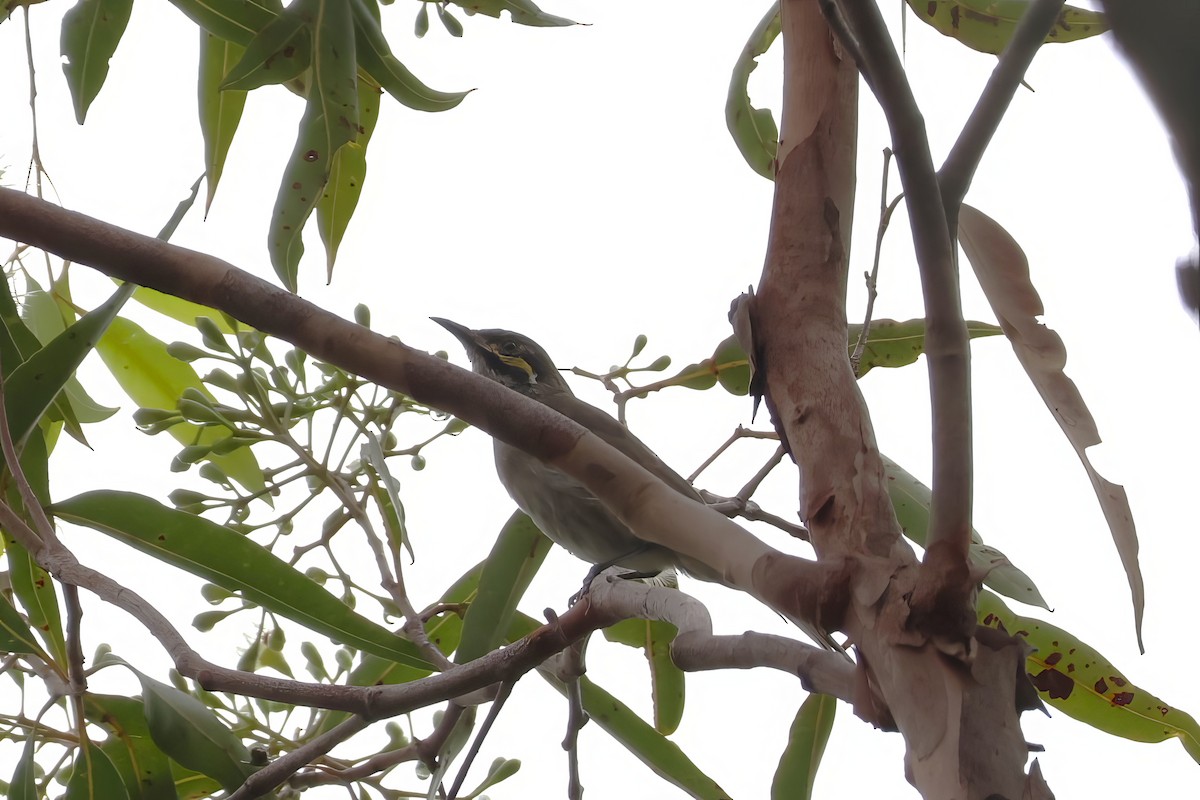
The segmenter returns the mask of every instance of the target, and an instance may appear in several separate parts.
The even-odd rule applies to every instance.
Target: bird
[[[498,477],[510,496],[546,536],[582,560],[595,565],[587,580],[612,565],[627,568],[640,578],[675,569],[700,580],[723,583],[719,572],[705,563],[665,547],[642,540],[582,484],[566,474],[518,448],[496,439],[493,449]],[[540,402],[585,427],[684,496],[699,503],[705,502],[694,486],[665,463],[621,422],[576,396],[544,348],[525,335],[502,329],[474,330],[448,319],[430,318],[453,334],[466,350],[474,372]]]
[[[611,565],[633,570],[622,577],[647,577],[676,570],[699,580],[730,586],[718,570],[701,561],[658,544],[642,540],[582,484],[561,471],[511,445],[494,438],[494,453],[498,477],[512,498],[546,536],[582,560],[593,564],[576,599],[584,594],[593,578]],[[706,502],[690,482],[672,469],[616,418],[576,397],[545,349],[527,336],[504,329],[475,330],[444,318],[430,318],[453,334],[466,350],[474,372],[546,405],[589,430],[690,500]],[[788,614],[787,618],[825,649],[847,656],[844,646],[819,627]]]

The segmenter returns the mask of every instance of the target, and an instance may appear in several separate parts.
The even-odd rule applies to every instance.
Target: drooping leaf
[[[583,708],[591,719],[659,776],[700,800],[727,800],[731,796],[697,766],[680,747],[643,720],[633,710],[585,676],[580,681]],[[537,620],[517,612],[508,630],[507,637],[508,641],[515,641],[541,627]],[[565,694],[566,687],[557,676],[542,666],[538,672],[555,689]]]
[[[972,49],[989,54],[999,54],[1007,46],[1021,17],[1033,0],[906,0],[913,13],[920,19],[944,35],[953,38]],[[1060,11],[1059,19],[1046,38],[1046,43],[1076,41],[1103,33],[1109,28],[1105,18],[1101,13],[1067,5]]]
[[[1016,615],[996,596],[982,591],[978,600],[978,612],[980,623],[1022,638],[1036,650],[1027,657],[1026,669],[1041,698],[1070,716],[1107,733],[1140,742],[1160,742],[1173,738],[1178,739],[1192,758],[1200,764],[1200,726],[1192,716],[1170,705],[1132,683],[1100,653],[1070,633],[1038,619]]]
[[[727,128],[744,159],[755,172],[773,181],[779,137],[778,127],[770,110],[755,108],[750,100],[748,86],[750,75],[758,65],[757,59],[766,53],[780,32],[780,6],[776,0],[750,35],[734,66],[727,95],[725,110]]]
[[[669,623],[659,620],[635,619],[626,619],[604,630],[605,639],[643,650],[650,670],[652,701],[655,729],[664,735],[670,735],[675,732],[682,718],[685,702],[685,675],[670,657],[670,648],[678,629]]]
[[[1063,371],[1067,358],[1065,346],[1058,334],[1038,321],[1045,309],[1031,281],[1028,261],[1020,246],[997,222],[966,203],[960,209],[959,230],[960,241],[983,290],[1026,373],[1060,426],[1084,467],[1108,524],[1130,586],[1137,640],[1142,652],[1142,622],[1144,607],[1144,585],[1138,558],[1139,545],[1131,508],[1124,488],[1107,480],[1096,471],[1087,455],[1087,448],[1101,443],[1097,425],[1076,385]]]
[[[129,795],[119,773],[113,763],[101,748],[86,739],[83,744],[76,749],[71,775],[67,783],[64,800],[129,800]]]
[[[349,4],[330,0],[298,0],[284,11],[284,16],[303,19],[312,42],[312,84],[296,144],[288,164],[276,201],[268,240],[273,268],[286,288],[296,292],[298,265],[304,249],[301,238],[302,228],[325,189],[335,153],[344,145],[355,140],[359,128],[354,25]]]
[[[73,374],[67,380],[60,394],[56,396],[47,414],[47,419],[67,421],[72,436],[82,443],[87,444],[82,431],[77,429],[80,424],[94,423],[109,418],[120,409],[113,407],[105,407],[96,402],[86,391]],[[33,280],[29,278],[22,308],[22,316],[38,342],[42,345],[48,344],[65,331],[67,327],[59,303]]]
[[[36,728],[27,738],[19,758],[13,770],[8,789],[8,800],[38,800],[42,796],[37,790],[35,775],[35,754],[34,745],[38,738]]]
[[[530,0],[449,0],[455,5],[462,7],[469,14],[477,13],[499,19],[502,11],[508,11],[512,22],[523,25],[539,27],[559,27],[577,25],[575,21],[544,12]]]
[[[221,75],[217,89],[222,90],[249,91],[263,86],[282,84],[300,75],[310,66],[312,55],[311,20],[298,7],[287,9],[262,27],[242,50],[240,57]]]
[[[121,778],[129,797],[135,800],[179,800],[169,758],[155,743],[150,734],[142,702],[139,698],[89,693],[84,694],[85,715],[90,722],[103,726],[110,736],[100,747],[111,761]]]
[[[68,662],[65,638],[55,584],[50,574],[37,564],[27,550],[8,533],[4,532],[5,553],[9,564],[9,577],[14,595],[24,609],[31,627],[41,638],[64,676]]]
[[[48,660],[32,631],[29,625],[21,616],[14,606],[0,592],[0,652],[20,654],[33,654],[44,660]]]
[[[246,92],[233,89],[222,90],[220,85],[234,64],[240,60],[245,50],[241,46],[200,29],[199,90],[199,114],[201,131],[204,143],[204,158],[206,182],[205,215],[211,207],[232,141],[240,122],[246,98]]]
[[[104,303],[81,318],[14,369],[5,381],[7,415],[13,439],[18,443],[28,435],[57,397],[86,355],[93,350],[135,287],[131,284],[120,288]]]
[[[221,38],[243,46],[249,43],[254,35],[282,11],[282,0],[170,0],[174,5],[200,27]]]
[[[351,0],[356,38],[356,50],[359,66],[368,73],[371,79],[402,104],[412,109],[431,112],[448,110],[458,105],[469,92],[442,92],[431,89],[415,77],[393,54],[384,36],[378,19],[364,0]]]
[[[156,745],[179,764],[215,779],[228,791],[236,790],[254,770],[248,748],[232,730],[196,697],[149,677],[114,656],[109,655],[100,660],[100,664],[121,664],[130,669],[141,683],[143,707],[148,730]]]
[[[811,800],[817,771],[830,736],[837,708],[838,699],[822,694],[810,694],[798,711],[789,731],[788,743],[781,757],[773,779],[771,794],[772,800]]]
[[[71,94],[77,122],[82,125],[89,107],[101,89],[108,73],[110,61],[129,21],[133,0],[78,0],[77,4],[63,16],[61,39],[61,53],[64,59],[63,68]]]
[[[174,409],[186,389],[193,389],[212,397],[193,368],[170,354],[165,343],[151,335],[138,325],[124,318],[116,318],[96,348],[107,367],[122,388],[139,407],[150,409]],[[251,493],[264,497],[265,481],[251,448],[243,447],[227,453],[209,453],[206,457]],[[179,422],[167,431],[184,446],[196,445],[208,446],[229,435],[229,431],[219,426],[200,427],[187,422]]]
[[[53,513],[66,521],[93,528],[167,563],[195,574],[272,612],[350,646],[418,668],[430,667],[414,645],[357,613],[302,572],[284,562],[267,549],[248,538],[201,517],[165,506],[150,498],[128,492],[96,491],[74,497],[51,506]]]
[[[367,171],[366,150],[378,120],[381,89],[359,75],[358,82],[359,128],[357,139],[342,146],[335,154],[326,186],[316,207],[318,230],[326,250],[327,280],[332,280],[332,271],[338,249],[360,198]]]
[[[478,586],[478,592],[463,620],[462,638],[455,653],[455,663],[465,663],[480,657],[496,648],[502,641],[516,607],[550,550],[551,543],[526,514],[518,510],[513,513],[503,527],[483,567]]]
[[[692,761],[679,746],[661,734],[639,717],[633,710],[585,676],[580,679],[583,706],[591,721],[600,727],[660,777],[700,800],[727,800],[731,796]],[[543,677],[562,692],[563,687],[543,672]]]
[[[516,774],[521,766],[521,761],[516,759],[497,758],[492,763],[485,778],[465,797],[470,798],[480,797],[485,790],[500,783]]]
[[[929,526],[929,511],[932,499],[931,490],[920,481],[886,456],[881,454],[886,473],[888,492],[904,535],[920,546],[924,546]],[[969,557],[974,567],[988,570],[984,583],[1001,594],[1023,603],[1050,609],[1034,582],[1021,570],[1012,564],[1005,555],[998,550],[984,544],[981,536],[972,528]]]

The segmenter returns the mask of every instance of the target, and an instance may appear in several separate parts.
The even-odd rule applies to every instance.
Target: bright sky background
[[[560,363],[598,371],[623,361],[636,334],[650,336],[644,360],[670,353],[678,366],[704,358],[729,331],[725,316],[731,298],[758,280],[773,187],[745,166],[724,129],[723,109],[730,68],[767,2],[680,4],[548,0],[544,9],[591,24],[568,29],[531,29],[483,17],[465,18],[466,37],[452,40],[434,19],[423,41],[411,37],[415,3],[384,9],[394,49],[415,73],[436,89],[478,89],[452,112],[427,116],[387,100],[371,147],[364,197],[340,253],[332,287],[324,286],[324,255],[313,228],[300,278],[303,295],[344,316],[366,301],[376,329],[466,364],[453,339],[426,318],[443,315],[473,327],[510,327],[539,339]],[[1173,264],[1193,246],[1185,194],[1159,121],[1108,37],[1042,51],[987,157],[967,199],[1009,229],[1030,256],[1033,279],[1071,356],[1067,369],[1089,403],[1106,443],[1091,453],[1102,474],[1127,488],[1141,536],[1147,591],[1144,656],[1137,655],[1125,578],[1084,472],[1004,340],[975,343],[976,528],[1036,580],[1056,613],[1020,609],[1078,634],[1163,701],[1198,714],[1193,586],[1200,550],[1196,512],[1200,338],[1176,297]],[[58,59],[59,2],[33,8],[41,154],[64,206],[153,236],[203,169],[195,96],[197,37],[194,25],[167,3],[140,3],[85,127],[76,127]],[[512,506],[494,476],[487,436],[473,430],[430,451],[424,473],[397,466],[419,562],[410,570],[419,607],[486,553]],[[675,741],[735,798],[765,797],[793,713],[805,696],[794,678],[764,671],[689,676],[689,707]],[[265,248],[267,221],[303,103],[282,89],[253,93],[209,218],[190,214],[174,240],[273,280]],[[1174,796],[1196,782],[1196,767],[1177,744],[1143,745],[1112,738],[1057,714],[1024,716],[1026,738],[1046,746],[1042,769],[1059,797]],[[95,453],[62,441],[53,461],[55,498],[102,486],[165,495],[176,478],[165,471],[175,445],[132,432],[131,407],[96,359],[81,374],[95,396],[123,412],[89,433]],[[523,771],[491,794],[497,797],[553,797],[565,792],[564,705],[538,677],[521,682],[478,764],[500,755],[525,759]],[[906,64],[926,117],[936,162],[947,152],[994,63],[909,20]],[[674,390],[630,407],[629,424],[665,459],[686,475],[750,415],[747,399]],[[817,797],[916,797],[902,778],[901,739],[873,731],[842,708],[817,786]],[[930,457],[927,382],[923,361],[902,370],[875,370],[862,381],[883,451],[927,481]],[[232,665],[241,622],[202,636],[187,625],[198,608],[190,579],[83,533],[67,540],[84,557],[180,615],[177,621],[203,653]],[[21,14],[0,27],[3,184],[21,187],[31,143]],[[582,734],[583,782],[590,797],[679,797],[592,725]],[[871,95],[863,89],[858,210],[851,276],[869,269],[886,132]],[[886,240],[876,316],[904,319],[923,315],[905,217],[898,213]],[[597,641],[590,651],[591,677],[648,714],[650,705],[640,655]],[[167,662],[153,641],[128,637],[129,618],[99,605],[88,612],[86,654],[102,640],[161,677]],[[773,614],[721,587],[686,583],[713,611],[718,632],[789,631]],[[529,613],[563,605],[586,568],[563,551],[554,551],[521,607]],[[718,492],[734,493],[772,451],[747,442],[697,483]],[[780,468],[756,500],[787,516],[796,508],[794,472]],[[778,52],[771,52],[753,78],[760,104],[777,101]],[[96,304],[111,285],[81,269],[74,271],[77,302]],[[962,287],[967,318],[995,321],[969,272]],[[133,309],[165,339],[184,338],[188,330]],[[861,320],[865,291],[852,278],[849,318]],[[577,391],[596,404],[608,402],[598,385],[575,380]],[[11,749],[0,748],[0,776],[10,774]],[[758,532],[781,548],[795,547],[768,528]],[[899,31],[898,2],[884,12]]]

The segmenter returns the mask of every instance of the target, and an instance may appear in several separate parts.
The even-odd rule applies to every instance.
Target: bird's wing
[[[547,405],[583,426],[661,479],[666,484],[688,498],[703,502],[697,490],[685,479],[664,462],[647,446],[615,418],[572,395],[562,394],[543,400]]]

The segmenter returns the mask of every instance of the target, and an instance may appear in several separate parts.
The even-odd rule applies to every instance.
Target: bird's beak
[[[475,331],[465,326],[447,319],[435,317],[430,317],[430,319],[445,328],[457,338],[467,351],[470,356],[483,349],[483,345]]]

